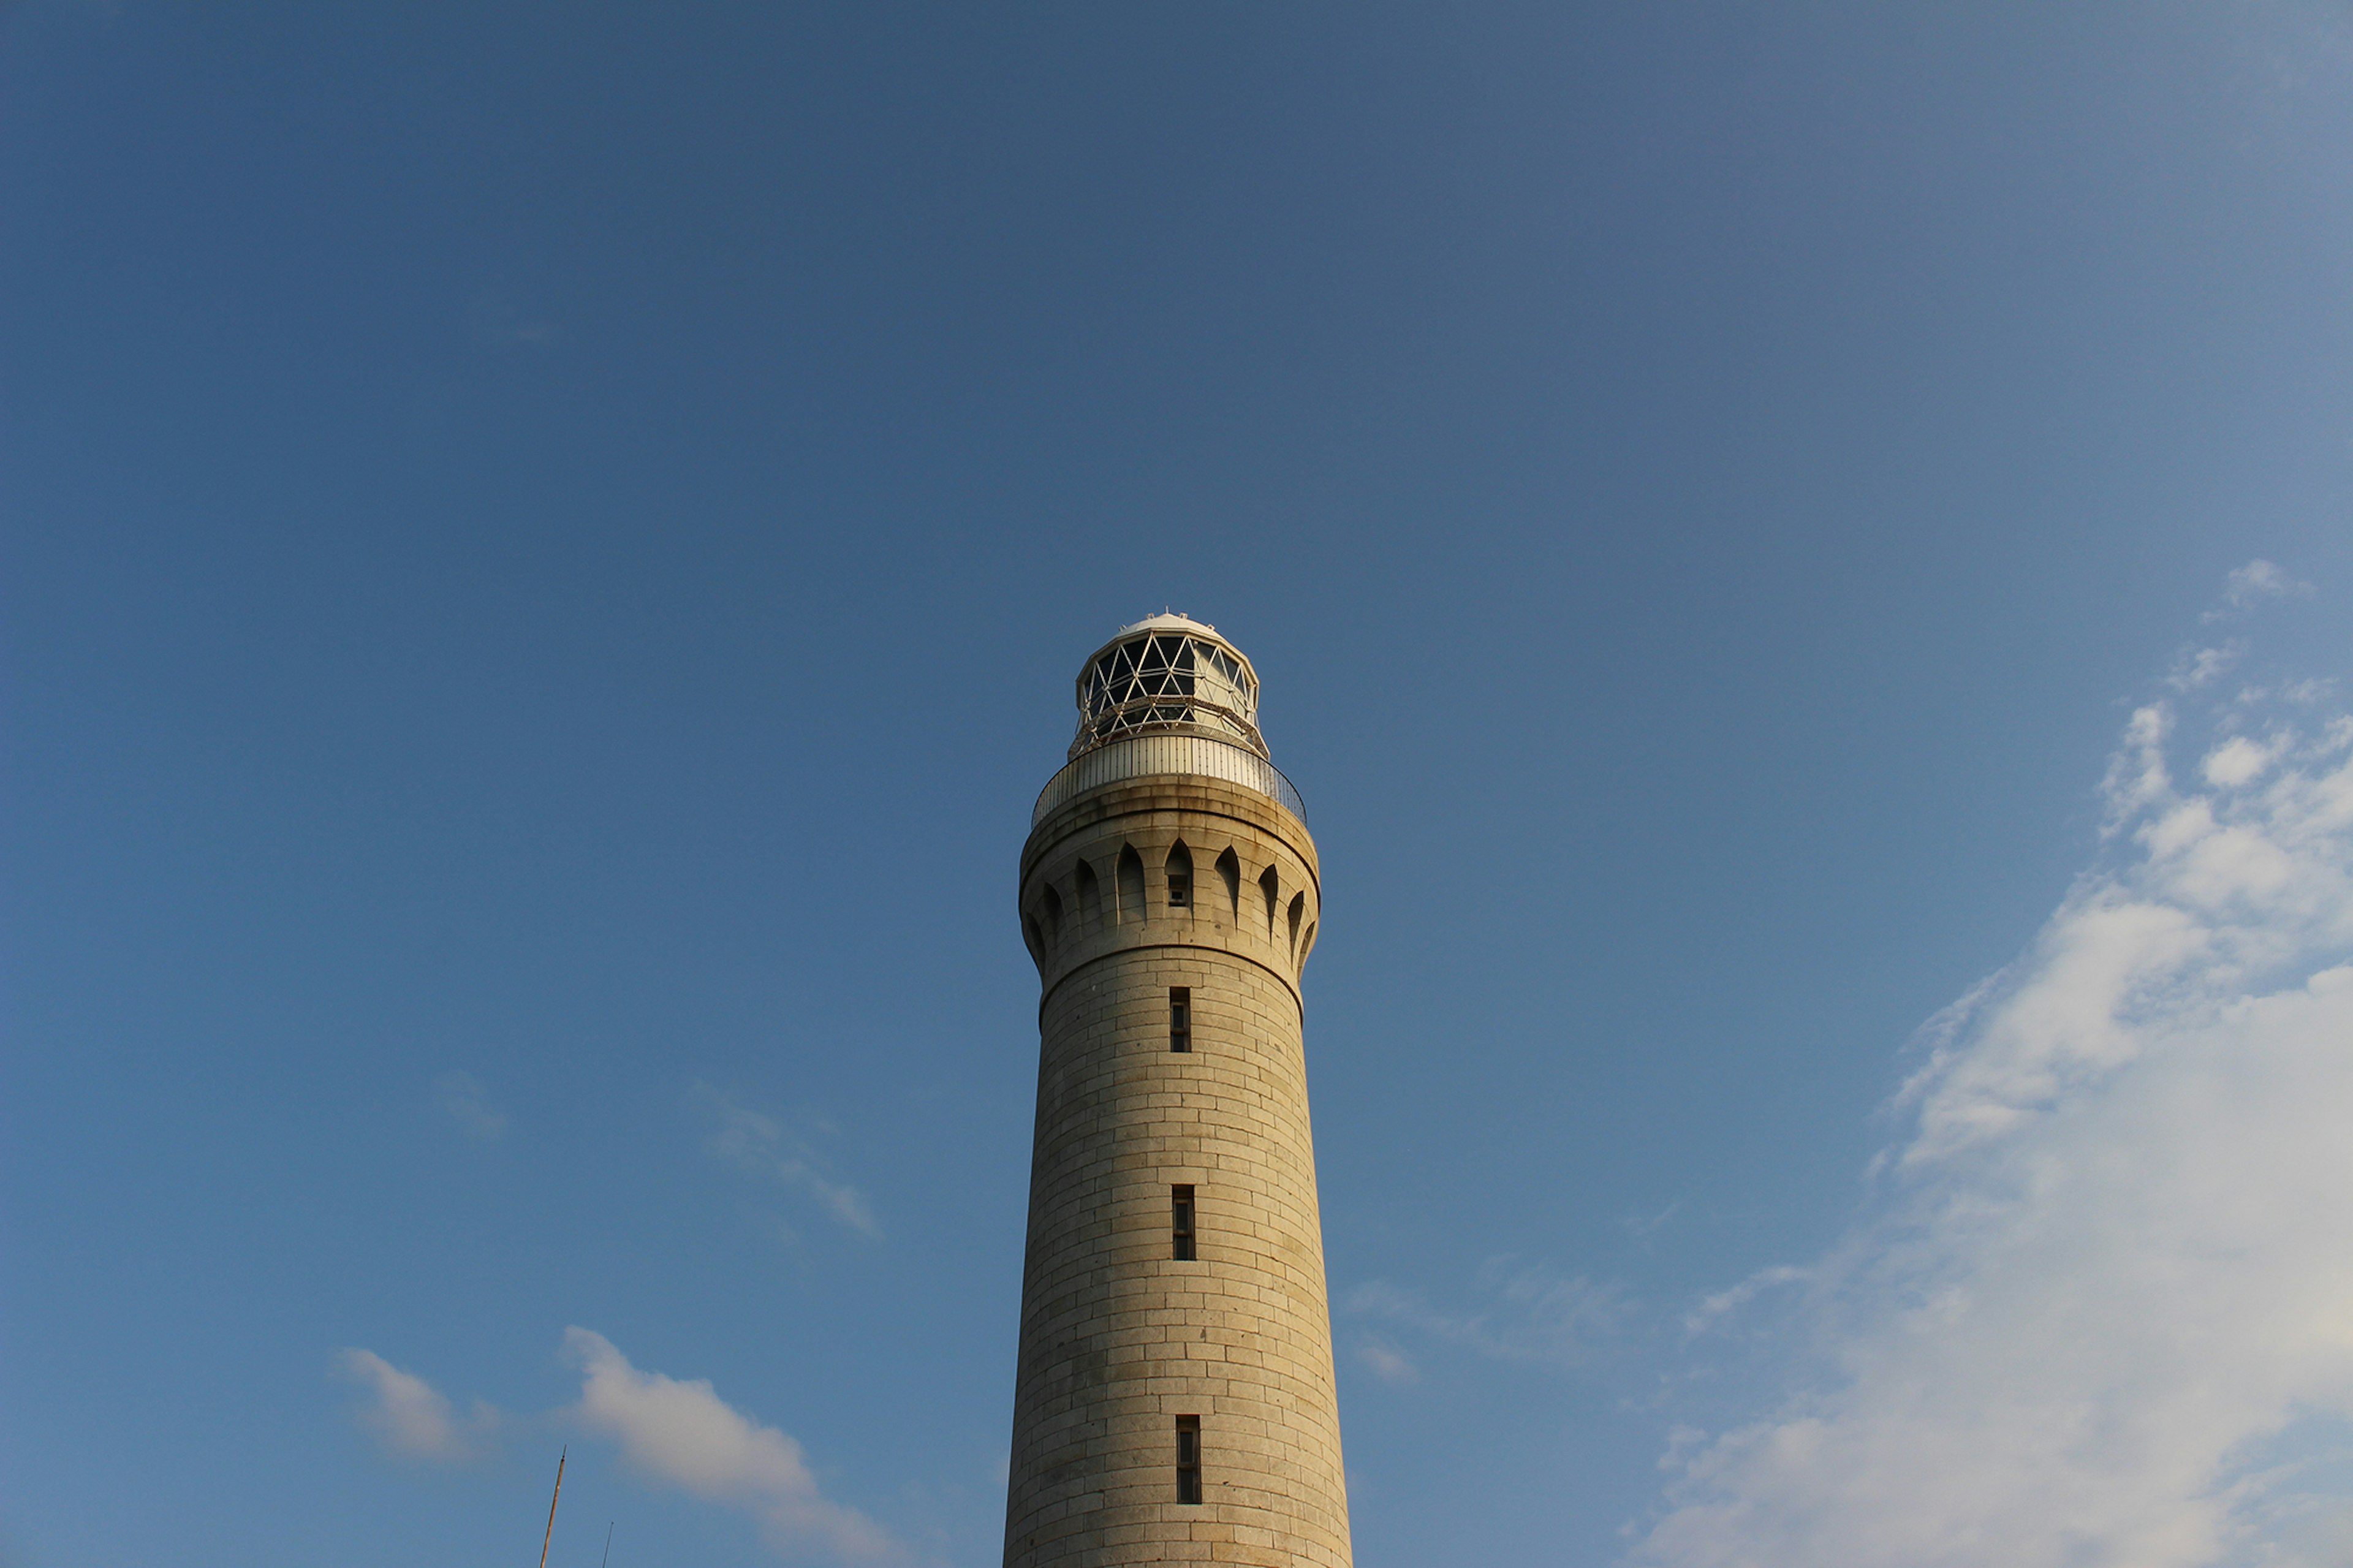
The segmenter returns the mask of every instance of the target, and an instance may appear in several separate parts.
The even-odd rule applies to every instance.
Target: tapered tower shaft
[[[1070,1568],[1182,1562],[1346,1566],[1350,1549],[1303,1055],[1299,977],[1321,913],[1318,866],[1296,795],[1269,762],[1255,723],[1256,678],[1246,658],[1205,625],[1166,616],[1130,626],[1090,661],[1080,683],[1081,730],[1069,763],[1045,789],[1020,864],[1022,931],[1041,973],[1039,1079],[1007,1525],[1007,1568]]]

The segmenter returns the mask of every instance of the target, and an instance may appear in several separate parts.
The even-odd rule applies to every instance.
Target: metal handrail
[[[1277,801],[1304,823],[1304,802],[1290,781],[1271,762],[1246,748],[1208,736],[1182,734],[1135,735],[1098,746],[1073,759],[1050,779],[1040,793],[1033,811],[1033,826],[1057,807],[1088,790],[1132,778],[1171,773],[1211,777],[1255,790]]]

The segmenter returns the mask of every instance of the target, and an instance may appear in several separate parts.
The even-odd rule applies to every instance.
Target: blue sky
[[[1011,885],[1030,802],[1068,743],[1077,663],[1119,624],[1168,606],[1218,624],[1256,661],[1274,757],[1303,791],[1327,875],[1307,1035],[1359,1564],[2337,1563],[2353,1534],[2353,1338],[2341,1331],[2353,1039],[2353,23],[2323,5],[1681,7],[178,6],[26,2],[0,16],[0,520],[6,900],[0,1008],[0,1563],[507,1563],[535,1549],[557,1447],[572,1454],[551,1563],[666,1562],[993,1563],[998,1552],[1036,1036]]]

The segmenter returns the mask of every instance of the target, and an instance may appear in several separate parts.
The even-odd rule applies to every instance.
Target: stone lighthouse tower
[[[1065,766],[1044,786],[1019,865],[1022,932],[1041,973],[1041,1050],[1008,1506],[1006,1568],[1202,1563],[1347,1568],[1351,1553],[1303,1047],[1300,972],[1315,941],[1319,868],[1298,795],[1271,763],[1256,723],[1257,677],[1248,659],[1209,626],[1164,615],[1128,626],[1088,660],[1078,679],[1079,730]]]

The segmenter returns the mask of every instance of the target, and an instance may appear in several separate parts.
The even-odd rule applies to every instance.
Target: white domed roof
[[[1119,628],[1118,637],[1124,637],[1134,633],[1159,630],[1195,631],[1219,636],[1214,626],[1198,621],[1184,614],[1166,611]]]

